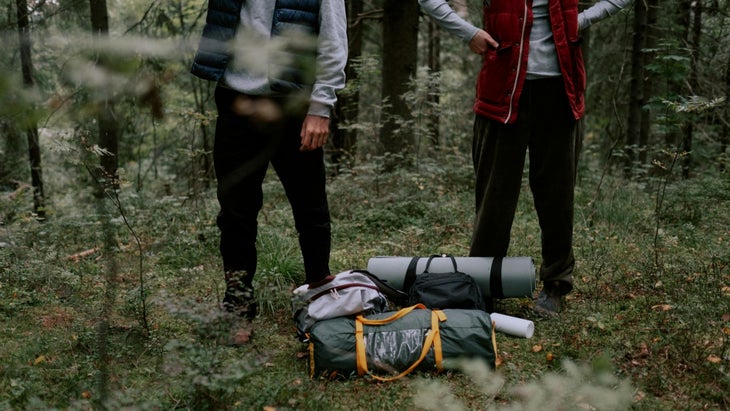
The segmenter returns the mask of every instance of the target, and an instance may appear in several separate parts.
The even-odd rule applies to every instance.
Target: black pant
[[[249,274],[246,280],[250,283],[257,268],[256,238],[257,234],[257,216],[263,205],[262,185],[269,163],[273,166],[283,186],[292,209],[304,263],[306,283],[319,281],[329,274],[329,260],[331,245],[331,232],[330,217],[325,187],[326,176],[322,149],[304,152],[299,151],[301,126],[305,115],[304,111],[288,112],[287,99],[278,99],[245,96],[229,89],[218,87],[215,94],[218,115],[215,133],[214,162],[218,183],[217,197],[221,208],[216,221],[221,233],[220,248],[225,272],[245,270]]]
[[[575,176],[580,142],[576,130],[576,123],[569,106],[562,77],[547,79],[527,80],[519,101],[517,123],[509,125],[477,115],[474,126],[474,136],[472,153],[476,177],[476,211],[470,256],[506,256],[510,241],[510,234],[520,192],[525,158],[529,150],[529,183],[532,193],[541,231],[542,261],[539,276],[542,281],[558,288],[565,294],[572,289],[572,274],[575,263],[572,247]]]

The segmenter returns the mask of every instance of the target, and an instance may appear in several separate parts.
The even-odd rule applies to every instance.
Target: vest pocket
[[[482,67],[479,74],[477,85],[477,91],[479,100],[489,103],[499,105],[508,104],[509,99],[513,91],[515,78],[518,74],[517,68],[519,60],[519,48],[517,44],[503,43],[497,48],[491,48],[487,50],[484,57]]]

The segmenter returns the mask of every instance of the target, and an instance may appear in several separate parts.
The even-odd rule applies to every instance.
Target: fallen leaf
[[[33,362],[33,365],[37,365],[42,363],[46,361],[46,356],[44,355],[39,355],[38,358],[37,356]]]
[[[710,363],[717,364],[721,362],[722,360],[719,356],[712,354],[707,357],[707,359]]]
[[[90,399],[92,395],[91,392],[87,391],[83,391],[81,394],[82,398],[86,399]]]
[[[555,355],[551,352],[547,352],[546,355],[546,360],[549,362],[553,361],[555,359]]]
[[[533,345],[532,348],[532,352],[536,352],[534,353],[540,352],[544,349],[543,348],[542,346],[538,344],[539,345]]]
[[[659,311],[668,311],[672,309],[672,306],[668,304],[659,304],[657,305],[651,306],[652,310]]]

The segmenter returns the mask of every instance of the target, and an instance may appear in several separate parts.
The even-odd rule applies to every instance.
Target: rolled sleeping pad
[[[536,287],[536,272],[532,257],[453,257],[459,271],[471,276],[475,279],[485,297],[499,298],[522,297],[532,297]],[[424,273],[430,257],[376,256],[368,260],[367,271],[375,275],[392,287],[408,292],[403,286],[410,286],[405,283],[407,274],[409,270],[417,275]],[[451,256],[433,256],[428,271],[429,273],[454,272],[454,265]]]

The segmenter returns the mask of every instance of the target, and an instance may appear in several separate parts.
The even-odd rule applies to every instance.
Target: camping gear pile
[[[484,295],[492,298],[496,289],[499,293],[498,297],[531,295],[534,290],[535,272],[531,258],[499,259],[497,268],[494,259],[474,261],[475,257],[456,257],[441,255],[428,257],[380,257],[370,259],[367,270],[352,270],[339,273],[331,281],[311,288],[306,284],[295,290],[292,299],[293,316],[299,339],[308,344],[310,377],[338,377],[365,376],[381,381],[392,381],[415,371],[438,372],[444,369],[446,360],[475,359],[483,361],[493,369],[496,365],[497,354],[495,329],[513,329],[515,321],[527,321],[502,315],[500,327],[491,317]],[[525,331],[524,324],[519,324],[525,337],[532,330]],[[463,264],[469,271],[461,270]]]

